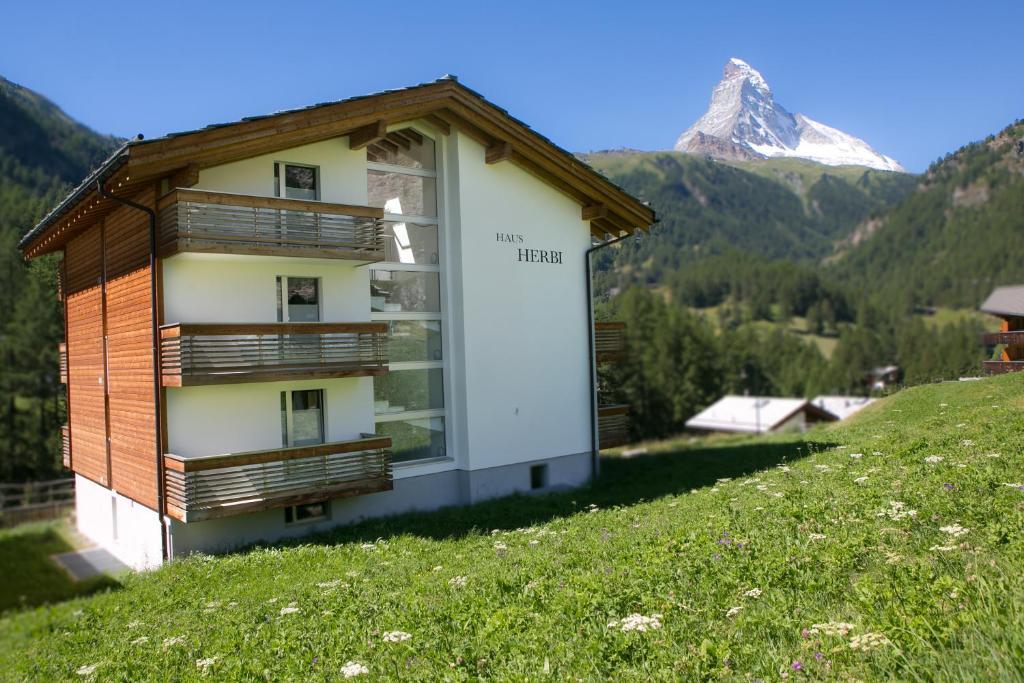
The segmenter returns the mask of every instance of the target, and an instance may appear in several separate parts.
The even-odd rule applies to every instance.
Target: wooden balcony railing
[[[319,445],[190,458],[170,454],[164,455],[167,514],[183,522],[191,522],[343,497],[362,495],[392,489],[391,438],[365,434],[361,439]]]
[[[175,323],[161,327],[161,372],[164,387],[268,381],[381,375],[388,371],[386,323],[280,323],[258,324],[201,324]]]
[[[996,361],[990,360],[982,363],[984,373],[988,375],[995,375],[1015,372],[1024,371],[1024,360],[1004,361],[1000,360]]]
[[[1014,346],[1019,345],[1024,346],[1024,330],[1016,330],[1003,332],[987,333],[982,335],[982,344],[988,346],[993,346],[1002,344]]]
[[[71,468],[71,438],[69,425],[63,425],[61,429],[62,463],[64,468],[69,469]]]
[[[59,365],[59,370],[60,382],[67,385],[68,379],[68,371],[67,348],[66,343],[62,342],[58,345]]]
[[[367,263],[384,259],[383,209],[378,208],[289,199],[253,196],[178,188],[163,196],[158,202],[160,253],[165,256],[180,252],[202,252],[348,259]]]
[[[601,406],[598,409],[598,427],[599,445],[600,449],[617,447],[629,443],[629,406],[618,404]]]
[[[596,359],[597,363],[608,362],[615,362],[623,360],[626,355],[626,324],[619,322],[596,322],[594,326],[594,334]]]

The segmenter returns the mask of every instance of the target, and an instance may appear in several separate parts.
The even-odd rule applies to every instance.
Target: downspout
[[[159,343],[159,307],[157,298],[157,215],[153,209],[137,202],[108,193],[103,186],[103,178],[96,181],[97,192],[102,197],[146,213],[149,219],[149,259],[151,286],[152,355],[153,369],[155,446],[156,458],[157,509],[161,525],[161,554],[164,562],[169,560],[168,528],[165,517],[165,476],[162,449],[161,425],[162,421],[161,394],[162,380],[160,370]]]
[[[585,254],[586,286],[590,371],[591,433],[591,477],[593,481],[599,474],[598,402],[597,391],[597,367],[595,341],[594,318],[594,310],[592,294],[592,271],[591,254],[600,249],[622,241],[633,235],[629,234],[602,242],[587,249]]]

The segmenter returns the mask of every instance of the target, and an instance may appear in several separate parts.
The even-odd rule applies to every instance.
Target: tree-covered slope
[[[910,303],[975,308],[994,286],[1024,282],[1024,121],[1019,121],[985,140],[964,147],[934,164],[920,180],[919,187],[912,195],[856,232],[857,244],[836,255],[834,272],[851,285],[877,293],[880,298]]]
[[[61,418],[58,398],[62,393],[58,382],[56,347],[62,336],[60,307],[55,299],[53,258],[26,265],[16,247],[17,240],[57,201],[70,185],[80,180],[118,144],[116,139],[98,134],[70,118],[47,98],[0,77],[0,455],[0,481],[54,476],[57,469],[58,428]]]
[[[651,284],[663,282],[671,271],[711,256],[741,251],[772,259],[814,261],[831,253],[835,241],[848,235],[859,223],[903,198],[914,186],[913,176],[849,167],[829,167],[803,160],[787,159],[724,163],[681,153],[611,153],[587,154],[586,160],[632,193],[650,202],[658,213],[659,223],[649,239],[619,251],[613,268],[630,280]]]

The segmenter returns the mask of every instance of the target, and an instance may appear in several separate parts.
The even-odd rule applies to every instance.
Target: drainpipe
[[[157,213],[151,208],[126,198],[115,196],[104,189],[102,177],[96,181],[97,192],[102,197],[146,213],[149,220],[149,259],[151,286],[152,356],[153,368],[155,445],[156,459],[157,507],[162,529],[161,536],[161,552],[164,563],[170,559],[168,537],[169,529],[165,515],[165,475],[163,462],[161,430],[162,416],[161,406],[162,402],[161,390],[162,380],[160,372],[159,341],[159,308],[157,298]]]
[[[633,235],[629,234],[602,242],[587,249],[585,253],[586,289],[588,324],[590,384],[591,420],[591,464],[592,480],[596,479],[599,474],[598,400],[597,393],[597,368],[594,323],[594,311],[592,295],[592,267],[591,256],[593,252],[624,240]]]

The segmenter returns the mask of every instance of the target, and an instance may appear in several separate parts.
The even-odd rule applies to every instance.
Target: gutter
[[[595,341],[594,318],[594,310],[592,294],[592,267],[591,256],[593,252],[632,237],[632,233],[602,242],[587,249],[585,255],[587,312],[588,316],[589,360],[590,372],[591,432],[591,477],[593,481],[599,474],[598,398],[597,393],[597,367]]]
[[[162,449],[161,427],[162,405],[159,334],[159,307],[157,297],[157,216],[155,211],[151,208],[126,198],[115,196],[104,189],[102,180],[96,179],[96,191],[102,197],[146,213],[149,220],[149,259],[151,287],[151,321],[154,394],[154,417],[155,437],[157,500],[158,515],[161,521],[161,552],[164,563],[169,560],[168,526],[165,514],[165,476]]]

